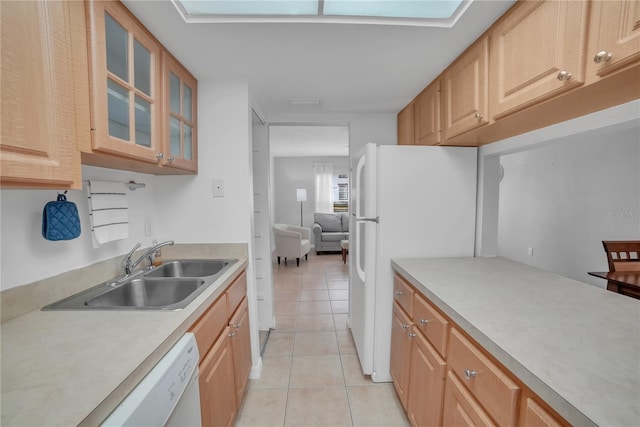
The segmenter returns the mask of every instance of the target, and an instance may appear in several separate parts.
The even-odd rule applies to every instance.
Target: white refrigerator
[[[403,146],[367,144],[354,172],[355,187],[352,187],[352,216],[350,238],[349,277],[349,323],[363,371],[371,376],[374,382],[390,382],[391,378],[389,369],[392,321],[393,289],[392,258],[474,256],[475,231],[477,149],[470,147]]]

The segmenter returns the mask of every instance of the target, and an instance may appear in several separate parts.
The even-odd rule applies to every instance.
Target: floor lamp
[[[307,199],[307,195],[306,188],[300,188],[296,190],[297,201],[300,202],[300,225],[302,228],[303,224],[303,217],[302,215],[303,211],[303,207],[302,203],[306,201]]]

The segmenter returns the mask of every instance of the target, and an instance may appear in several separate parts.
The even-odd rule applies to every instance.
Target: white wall
[[[58,193],[54,190],[0,190],[1,210],[0,220],[1,266],[0,287],[4,290],[23,285],[68,271],[86,266],[127,252],[138,242],[148,247],[154,238],[161,239],[160,234],[162,227],[156,214],[158,210],[155,198],[156,176],[85,166],[82,170],[84,179],[95,179],[127,182],[131,180],[146,184],[146,187],[130,191],[125,187],[128,198],[130,231],[128,239],[111,242],[94,249],[92,245],[86,188],[82,190],[70,190],[67,195],[67,199],[75,203],[78,209],[81,223],[81,235],[74,240],[53,242],[44,239],[41,234],[42,210],[47,202],[56,199]],[[153,236],[144,236],[144,216],[152,216]]]
[[[307,188],[307,201],[302,203],[303,226],[311,227],[314,221],[313,217],[315,210],[315,178],[313,165],[320,163],[333,165],[333,174],[349,174],[349,157],[274,157],[274,198],[275,210],[274,223],[282,223],[296,225],[300,225],[300,203],[296,198],[296,188]]]
[[[608,267],[601,240],[640,240],[640,132],[637,127],[594,135],[575,135],[538,148],[503,156],[500,160],[505,174],[499,186],[498,254],[516,260],[599,286],[604,287],[605,281],[587,275],[587,271],[607,271]],[[526,255],[529,247],[533,248],[533,256]]]
[[[604,281],[587,275],[588,271],[608,270],[601,239],[640,239],[640,100],[628,103],[481,147],[479,153],[478,213],[476,232],[476,256],[499,255],[561,274],[600,287],[605,287]],[[505,170],[503,180],[499,183],[499,167],[502,162]],[[533,256],[526,255],[529,247],[533,248]]]

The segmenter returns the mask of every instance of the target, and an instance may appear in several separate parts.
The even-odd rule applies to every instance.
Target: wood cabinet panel
[[[197,79],[170,54],[162,50],[163,110],[162,125],[163,123],[162,141],[163,165],[168,167],[186,170],[192,172],[197,172],[198,168],[197,146]]]
[[[414,332],[411,356],[408,404],[407,413],[412,426],[436,426],[441,425],[441,419],[446,371],[446,363],[420,332]]]
[[[559,427],[567,425],[543,408],[537,401],[530,397],[526,397],[521,404],[521,410],[522,414],[520,423],[518,424],[522,427]]]
[[[505,19],[501,20],[491,31],[491,76],[492,98],[491,112],[494,118],[499,118],[507,114],[583,84],[585,80],[584,59],[587,31],[589,2],[563,1],[540,1],[538,2],[522,2],[512,9]]]
[[[414,300],[414,321],[417,329],[422,333],[438,352],[441,356],[446,357],[446,352],[448,337],[449,322],[436,309],[416,292]]]
[[[235,388],[234,367],[230,335],[231,330],[228,326],[200,365],[200,388],[202,423],[203,427],[212,426],[232,426],[237,412],[236,393],[232,392]]]
[[[446,380],[445,393],[443,411],[443,426],[470,427],[478,427],[482,426],[491,427],[495,427],[495,424],[456,376],[456,375],[449,370]]]
[[[412,341],[409,336],[412,324],[410,319],[397,302],[394,302],[392,327],[391,346],[392,349],[390,361],[390,373],[395,388],[399,398],[405,410],[407,409],[410,366],[411,360],[411,349]]]
[[[228,324],[231,331],[231,339],[234,357],[234,369],[236,398],[239,409],[244,394],[252,365],[251,354],[250,334],[247,299],[245,297],[235,313]]]
[[[415,105],[415,120],[416,144],[421,145],[436,145],[440,143],[442,135],[441,130],[441,114],[440,116],[441,102],[440,89],[441,83],[439,79],[433,82],[416,98]]]
[[[226,292],[227,312],[230,315],[234,315],[233,314],[240,303],[245,296],[247,292],[247,285],[246,272],[243,271],[233,283],[229,287]]]
[[[520,388],[497,366],[488,358],[472,343],[453,327],[450,332],[449,354],[447,360],[450,370],[463,379],[463,383],[497,423],[502,426],[515,426],[517,422],[517,407],[520,396]]]
[[[415,108],[413,102],[406,106],[403,110],[398,113],[397,118],[397,141],[398,145],[415,145],[414,117],[414,112]]]
[[[394,300],[402,307],[409,317],[413,317],[414,291],[411,286],[407,283],[398,275],[394,275]]]
[[[488,91],[489,85],[488,53],[489,47],[488,37],[483,37],[462,54],[444,73],[444,126],[445,138],[450,138],[489,123],[489,95]]]
[[[90,80],[90,89],[92,104],[92,150],[103,152],[150,163],[157,163],[160,150],[160,132],[161,106],[160,102],[161,85],[160,56],[161,46],[149,32],[135,18],[122,3],[114,1],[94,1],[86,3],[87,10]],[[122,58],[109,59],[117,56],[112,52],[115,45],[122,48]],[[143,56],[148,55],[148,62],[142,59],[137,59],[136,54]],[[146,80],[142,78],[142,74],[150,74]]]
[[[616,1],[592,1],[592,16],[590,32],[589,48],[587,52],[587,62],[589,69],[596,78],[605,76],[626,66],[640,61],[640,2],[632,0],[620,0]]]
[[[222,330],[227,324],[228,315],[227,313],[226,298],[219,298],[203,315],[194,325],[191,329],[195,336],[198,347],[200,351],[200,361],[204,358],[209,348],[211,347]]]
[[[70,14],[70,3],[66,1],[50,2],[0,2],[1,34],[1,84],[2,100],[0,152],[1,156],[0,176],[2,187],[48,187],[82,189],[80,158],[76,143],[77,137],[85,137],[76,128],[76,112]]]

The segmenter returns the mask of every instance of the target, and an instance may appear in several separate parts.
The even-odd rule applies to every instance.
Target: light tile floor
[[[263,356],[262,378],[251,381],[236,421],[237,427],[280,426],[409,426],[408,421],[391,383],[373,383],[369,377],[362,374],[351,333],[347,327],[348,299],[348,266],[342,263],[340,254],[318,256],[310,252],[308,261],[301,260],[299,268],[291,261],[287,266],[274,264],[274,299],[277,326],[270,334]]]

